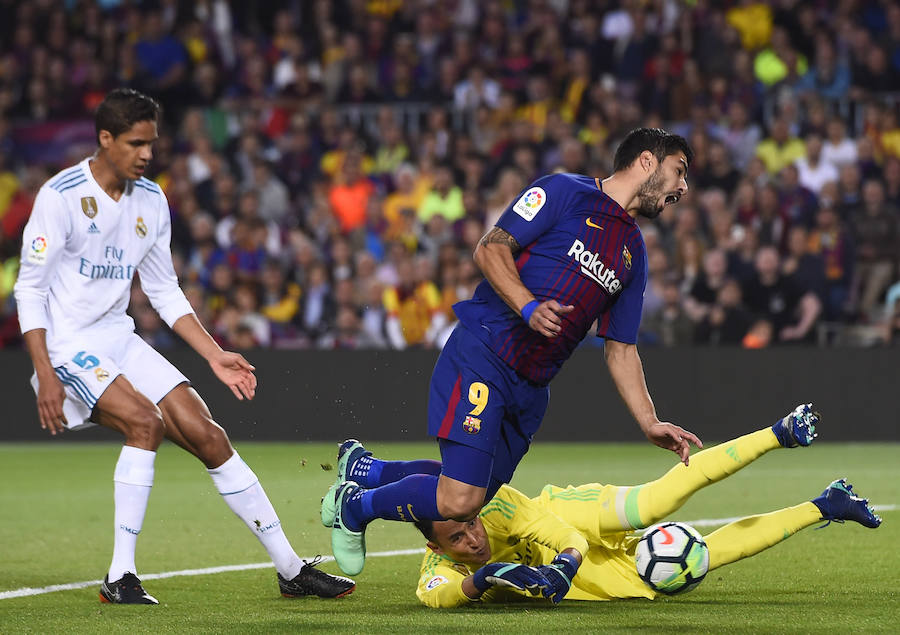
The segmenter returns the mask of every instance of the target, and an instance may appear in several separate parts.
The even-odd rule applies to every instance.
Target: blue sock
[[[791,415],[787,415],[787,417],[778,420],[771,428],[779,442],[783,447],[790,448],[792,445],[792,439],[790,438],[789,423],[783,421]]]
[[[356,460],[349,473],[349,478],[365,488],[373,488],[378,487],[399,481],[410,475],[421,474],[438,476],[441,472],[442,465],[440,461],[430,460],[398,461],[387,461],[368,456],[364,456]]]
[[[437,509],[436,496],[438,475],[413,474],[388,485],[366,490],[361,489],[348,500],[344,510],[343,520],[346,526],[353,531],[359,531],[371,521],[377,518],[409,522],[419,519],[444,520]]]

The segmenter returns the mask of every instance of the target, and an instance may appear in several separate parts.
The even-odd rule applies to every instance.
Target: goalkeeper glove
[[[563,599],[570,589],[571,583],[578,570],[579,564],[575,557],[566,553],[561,553],[548,565],[539,566],[538,570],[545,576],[549,584],[541,590],[545,598],[551,599],[555,603],[559,603]]]
[[[543,588],[548,585],[548,581],[538,569],[526,565],[504,562],[486,564],[473,574],[473,585],[482,593],[486,591],[492,586],[506,586],[522,591],[526,591],[534,595],[540,594]]]

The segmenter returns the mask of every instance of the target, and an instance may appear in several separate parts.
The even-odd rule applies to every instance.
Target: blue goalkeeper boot
[[[844,479],[840,479],[831,483],[822,495],[812,500],[821,512],[823,520],[842,523],[846,520],[852,520],[866,527],[873,528],[879,527],[882,522],[882,518],[878,516],[870,505],[868,499],[858,497],[853,490],[851,484]]]
[[[347,501],[361,489],[354,481],[346,481],[339,484],[332,485],[322,500],[321,513],[321,519],[324,525],[332,528],[331,541],[334,558],[341,570],[348,575],[355,575],[362,571],[366,557],[365,526],[358,530],[349,529],[344,520]]]
[[[772,429],[782,447],[791,448],[802,446],[809,446],[817,436],[816,425],[819,420],[819,413],[813,411],[811,403],[799,405],[790,413],[774,424]]]

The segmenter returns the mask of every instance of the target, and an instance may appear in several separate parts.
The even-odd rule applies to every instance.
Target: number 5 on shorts
[[[489,395],[489,390],[486,384],[479,382],[474,382],[469,386],[468,398],[469,402],[475,406],[468,414],[470,415],[477,416],[483,412],[487,404]]]
[[[85,351],[79,351],[72,360],[72,361],[79,366],[87,370],[95,367],[99,365],[99,359],[92,355],[87,355]]]

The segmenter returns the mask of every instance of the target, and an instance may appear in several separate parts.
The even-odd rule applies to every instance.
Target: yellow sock
[[[642,528],[657,522],[682,506],[692,494],[708,485],[719,481],[743,468],[770,450],[782,447],[771,428],[766,428],[702,451],[690,457],[690,465],[678,464],[659,479],[630,490],[625,495],[626,520],[629,528]]]
[[[576,528],[590,541],[597,537],[648,526],[678,509],[694,492],[735,472],[770,450],[781,447],[772,430],[767,428],[700,452],[692,456],[688,467],[680,463],[659,479],[640,486],[628,487],[592,483],[574,487],[562,488],[551,485],[546,486],[540,496],[541,504]]]
[[[806,502],[799,505],[764,514],[748,517],[729,524],[704,537],[710,552],[710,570],[759,553],[789,537],[801,529],[817,523],[821,518],[821,511],[811,502]]]

